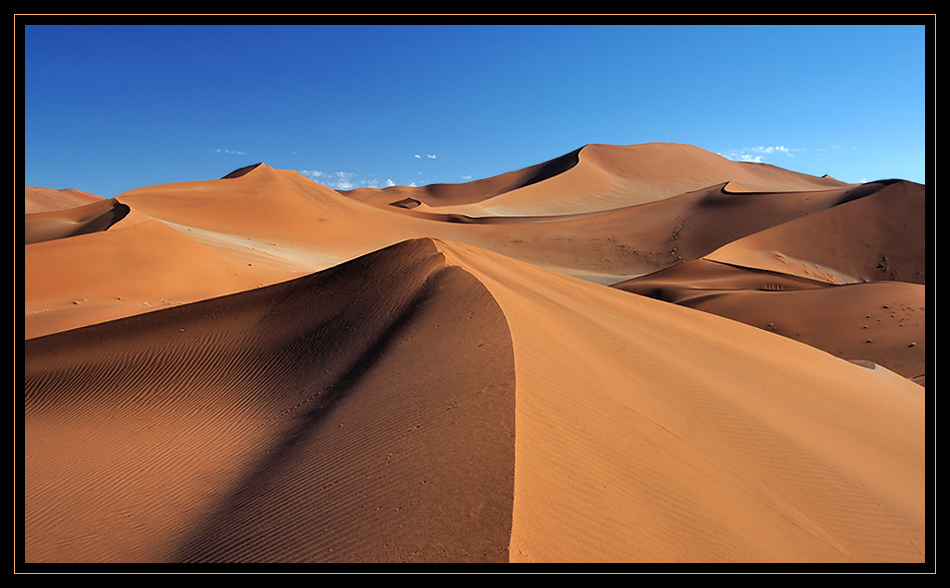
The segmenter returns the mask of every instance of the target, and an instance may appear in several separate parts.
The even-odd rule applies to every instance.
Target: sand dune
[[[714,260],[811,277],[834,283],[887,280],[924,284],[928,263],[927,246],[923,237],[926,233],[926,212],[925,191],[922,185],[904,181],[887,181],[865,184],[845,195],[840,203],[829,209],[792,222],[781,224],[725,245],[707,257]]]
[[[861,283],[836,286],[783,274],[730,266],[706,260],[695,260],[648,276],[619,283],[614,287],[723,316],[798,340],[846,359],[871,361],[907,377],[923,380],[927,365],[926,294],[924,285],[892,281]]]
[[[267,288],[165,310],[29,341],[26,350],[26,511],[27,561],[505,561],[510,530],[514,440],[514,378],[510,339],[501,309],[471,275],[447,266],[430,242],[410,242],[321,273]]]
[[[26,244],[30,244],[106,230],[126,216],[129,211],[129,207],[113,200],[101,199],[97,202],[63,210],[25,214],[23,237]]]
[[[75,189],[55,189],[40,187],[26,186],[24,197],[24,213],[29,214],[62,210],[78,207],[87,204],[91,204],[103,200],[99,196]]]
[[[855,185],[724,159],[688,145],[653,144],[638,146],[591,145],[537,166],[466,184],[337,192],[293,172],[256,164],[214,180],[142,187],[110,199],[27,215],[32,236],[24,242],[24,560],[29,563],[64,562],[596,562],[922,563],[933,543],[927,532],[926,251],[924,186],[894,180]]]
[[[515,497],[511,546],[512,561],[853,561],[914,560],[920,557],[923,509],[923,389],[885,370],[868,370],[791,341],[717,317],[618,292],[455,245],[445,255],[472,270],[499,301],[512,332],[517,379]],[[892,417],[904,422],[900,433],[883,424]]]
[[[270,284],[320,270],[408,238],[433,237],[468,243],[544,267],[605,284],[619,282],[706,255],[742,237],[834,205],[855,191],[869,192],[873,189],[844,185],[828,189],[770,193],[729,193],[723,183],[640,204],[572,215],[475,217],[446,212],[449,208],[374,206],[319,185],[295,172],[275,169],[262,164],[221,179],[144,187],[119,195],[114,200],[132,210],[110,232],[84,236],[90,246],[115,251],[119,230],[151,219],[178,231],[184,239],[168,234],[167,239],[194,242],[190,256],[177,256],[177,268],[163,262],[166,245],[153,244],[155,268],[147,258],[140,258],[136,268],[150,276],[152,299],[185,303],[236,291],[234,285]],[[71,304],[74,300],[91,299],[85,292],[103,287],[102,274],[121,275],[128,263],[112,254],[96,256],[95,269],[79,264],[85,275],[77,275],[77,262],[70,243],[55,243],[42,257],[27,247],[27,289],[26,332],[32,337],[100,320],[103,315],[83,316],[95,306]],[[216,280],[204,280],[200,287],[181,276],[201,273],[210,264],[217,264],[222,255],[230,259],[224,265],[231,276],[216,293]],[[34,287],[34,271],[41,275],[62,273],[73,276],[70,286],[55,296],[46,295],[51,285],[44,282]],[[531,184],[556,193],[562,177],[577,167]],[[126,316],[136,310],[125,301],[116,305],[113,317]],[[33,288],[43,291],[42,304],[33,304]],[[118,297],[104,292],[99,305]]]
[[[416,239],[330,270],[272,287],[31,340],[26,348],[27,556],[32,561],[764,561],[914,561],[924,547],[923,388],[883,370],[868,370],[805,346],[731,321],[570,278],[466,246]]]
[[[764,164],[736,162],[690,145],[669,143],[652,143],[626,146],[592,144],[543,164],[507,174],[463,184],[442,184],[420,187],[394,187],[381,190],[358,189],[345,193],[355,198],[377,204],[390,204],[409,197],[432,207],[438,207],[447,212],[469,216],[544,216],[596,212],[651,202],[681,193],[731,181],[734,190],[804,191],[842,187],[846,184],[830,178],[816,178]]]
[[[411,186],[394,186],[381,189],[360,188],[341,192],[352,198],[377,206],[396,205],[400,202],[411,201],[433,207],[439,207],[480,203],[495,197],[560,175],[578,164],[581,148],[570,153],[540,164],[512,172],[459,184],[436,183],[419,187]]]

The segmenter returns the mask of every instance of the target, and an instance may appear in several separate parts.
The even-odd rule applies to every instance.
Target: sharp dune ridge
[[[514,384],[510,342],[500,310],[472,277],[447,266],[431,242],[420,241],[390,248],[322,273],[265,288],[28,341],[26,407],[29,421],[53,425],[28,429],[28,441],[58,446],[54,453],[27,464],[27,522],[38,540],[29,542],[28,561],[102,561],[241,562],[358,561],[504,561],[511,522]],[[57,498],[54,511],[41,509],[65,478],[78,488],[94,487],[110,496],[108,504],[76,522],[110,532],[79,540],[62,517],[62,508],[79,510],[88,497],[82,492]],[[111,448],[100,446],[104,439],[75,434],[105,416],[114,435]],[[60,358],[89,339],[97,344],[68,367]],[[155,433],[141,432],[139,422],[165,414],[169,421],[152,423]],[[159,471],[165,491],[143,495]],[[426,360],[432,347],[444,350],[440,357]],[[355,535],[348,539],[339,535],[342,526]],[[145,501],[152,513],[137,512]],[[196,452],[206,442],[216,447]]]
[[[82,191],[73,189],[55,189],[31,186],[25,186],[24,214],[64,210],[101,201],[102,197]]]
[[[214,180],[142,187],[108,200],[26,214],[24,253],[24,400],[23,559],[30,564],[57,563],[872,563],[923,564],[928,560],[927,437],[926,203],[923,186],[899,180],[852,184],[728,160],[689,145],[661,143],[625,146],[592,144],[539,165],[465,184],[338,192],[295,173],[256,163]],[[82,233],[47,228],[94,217]]]
[[[31,213],[25,221],[23,234],[25,244],[30,244],[84,234],[104,231],[124,218],[129,213],[129,207],[117,201],[104,199],[97,202],[64,210]]]

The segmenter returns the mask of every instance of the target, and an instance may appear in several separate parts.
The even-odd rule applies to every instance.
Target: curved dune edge
[[[271,562],[506,561],[511,522],[514,427],[514,378],[510,340],[503,314],[482,286],[459,267],[448,267],[432,242],[418,241],[399,245],[326,272],[273,287],[107,323],[27,342],[26,374],[26,561],[31,562]],[[92,337],[97,348],[76,352],[75,345]]]
[[[28,562],[802,562],[924,562],[927,545],[926,359],[926,198],[924,186],[896,180],[853,185],[756,164],[738,164],[688,146],[653,144],[624,147],[591,145],[539,166],[436,192],[405,191],[340,193],[294,172],[256,163],[215,180],[144,187],[102,202],[129,207],[127,216],[81,235],[57,230],[24,248],[25,472],[25,551]],[[76,219],[86,206],[72,206],[26,218]]]
[[[446,258],[473,271],[500,303],[511,327],[517,371],[515,500],[510,553],[512,562],[771,562],[924,561],[924,400],[922,388],[884,369],[872,371],[759,329],[534,268],[459,244],[452,244]]]
[[[834,285],[786,274],[727,265],[704,259],[684,263],[653,274],[611,285],[616,288],[722,316],[800,341],[837,356],[854,361],[867,360],[919,382],[924,378],[928,358],[926,324],[926,289],[925,285],[894,281],[869,282]]]
[[[97,195],[74,189],[55,189],[32,186],[26,186],[24,190],[24,214],[30,214],[64,210],[102,201],[104,199]]]
[[[729,320],[568,277],[468,245],[421,238],[404,242],[314,275],[279,285],[31,340],[26,349],[26,552],[28,561],[308,562],[313,561],[720,562],[839,562],[924,561],[924,396],[920,387],[882,368],[870,370],[799,343]]]
[[[577,165],[579,161],[578,155],[582,148],[533,166],[487,178],[457,184],[443,183],[429,184],[421,187],[409,186],[394,186],[380,189],[372,188],[359,188],[351,190],[338,190],[341,194],[358,201],[377,206],[382,206],[402,201],[415,201],[433,208],[473,204],[477,204],[511,191],[553,178]]]
[[[25,254],[26,338],[147,311],[163,305],[192,302],[296,278],[410,238],[434,237],[473,245],[599,283],[614,283],[704,256],[744,236],[832,206],[855,191],[846,186],[822,191],[776,193],[767,198],[759,194],[724,194],[718,185],[683,193],[653,202],[606,211],[555,217],[469,219],[438,212],[421,205],[411,211],[388,205],[378,207],[366,205],[306,179],[300,174],[259,164],[225,179],[154,186],[133,190],[115,198],[132,212],[106,231],[27,245]]]
[[[842,188],[850,185],[828,177],[818,178],[765,164],[733,161],[691,145],[671,143],[648,143],[633,145],[589,144],[568,154],[529,168],[461,184],[438,184],[420,187],[400,186],[379,189],[361,188],[340,193],[359,201],[379,206],[412,199],[432,208],[432,212],[469,218],[562,216],[600,212],[657,201],[677,194],[710,186],[729,183],[733,191],[817,191]]]
[[[926,193],[922,185],[904,181],[870,182],[845,192],[828,208],[757,232],[725,244],[704,256],[710,260],[764,270],[796,275],[833,284],[889,280],[926,284],[927,246],[922,236],[926,234]]]
[[[130,211],[129,207],[114,200],[100,200],[99,201],[69,209],[35,213],[25,215],[23,237],[25,245],[107,230],[127,216]]]

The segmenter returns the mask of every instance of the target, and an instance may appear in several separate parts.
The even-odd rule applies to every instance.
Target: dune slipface
[[[107,200],[71,192],[30,190],[42,209],[27,215],[24,249],[24,558],[26,562],[285,563],[355,562],[816,563],[925,563],[928,548],[926,279],[928,271],[924,186],[895,180],[852,185],[763,165],[732,162],[690,145],[651,144],[632,146],[590,145],[536,166],[465,184],[341,192],[260,163],[213,180],[143,187]]]
[[[126,216],[129,211],[129,207],[112,200],[99,200],[101,201],[61,211],[39,212],[26,215],[24,227],[24,239],[26,244],[34,243],[106,230]]]
[[[30,186],[25,186],[24,210],[25,214],[66,210],[103,200],[100,196],[73,189],[54,189]]]
[[[220,179],[148,186],[117,195],[114,200],[131,211],[108,230],[82,235],[83,252],[78,254],[78,241],[36,243],[25,248],[25,331],[29,338],[170,305],[191,302],[299,277],[410,238],[431,237],[465,243],[606,285],[637,277],[707,254],[739,238],[825,208],[851,192],[856,186],[822,178],[812,178],[770,166],[733,162],[691,146],[667,144],[626,147],[594,145],[532,168],[466,184],[339,193],[293,172],[263,165],[249,166]],[[741,177],[749,187],[772,183],[784,191],[768,194],[726,191],[729,177]],[[507,207],[503,202],[521,198],[530,189],[531,211]],[[146,292],[119,292],[140,279],[149,284]],[[458,208],[461,200],[479,208]],[[422,204],[406,207],[407,197]]]
[[[503,314],[488,293],[469,273],[447,265],[430,241],[400,245],[315,276],[243,294],[174,308],[28,341],[26,353],[26,537],[28,561],[314,562],[323,561],[506,561],[511,522],[514,446],[514,378],[511,342]]]
[[[871,361],[909,378],[923,379],[927,364],[926,293],[924,285],[894,281],[869,282],[835,285],[785,274],[738,267],[705,260],[695,260],[643,277],[615,284],[614,287],[723,316],[801,341],[845,359]]]
[[[882,368],[871,371],[794,341],[723,318],[606,288],[456,244],[446,256],[474,272],[498,300],[511,328],[517,377],[515,499],[510,553],[512,561],[643,562],[922,561],[924,548],[924,388]]]

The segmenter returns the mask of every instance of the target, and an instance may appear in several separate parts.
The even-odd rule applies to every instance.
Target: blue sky
[[[61,25],[27,19],[23,30],[23,164],[25,185],[86,190],[107,198],[146,185],[218,178],[239,167],[258,162],[303,173],[324,184],[338,188],[461,182],[511,171],[551,159],[589,143],[635,144],[655,141],[689,143],[734,159],[752,159],[815,175],[828,174],[848,182],[893,178],[924,182],[928,149],[928,47],[924,23],[844,26],[817,21],[791,26],[776,18],[754,26],[618,18],[619,26],[572,24],[570,19],[538,20],[546,25],[515,25],[492,21],[452,20],[443,25],[373,25],[365,19],[347,25],[307,18],[299,26],[261,18],[250,20],[221,20],[219,25],[180,24],[94,25],[95,20],[72,19]]]

